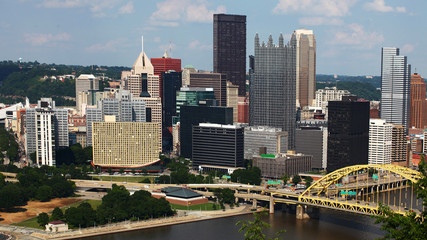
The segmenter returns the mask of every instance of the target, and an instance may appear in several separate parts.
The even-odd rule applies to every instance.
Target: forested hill
[[[93,74],[96,76],[104,76],[111,79],[120,79],[122,71],[131,69],[127,67],[110,66],[83,66],[71,65],[41,64],[37,62],[27,62],[21,63],[9,61],[4,61],[0,63],[0,102],[8,104],[18,102],[23,102],[27,96],[31,103],[35,103],[42,97],[49,97],[53,98],[58,106],[68,106],[75,105],[74,97],[75,99],[75,80],[70,78],[52,79],[51,77],[57,77],[71,74],[77,77],[81,74]],[[335,79],[333,75],[324,75],[318,74],[316,77],[317,84],[316,85],[317,89],[327,87],[337,86],[340,89],[346,89],[359,97],[369,100],[380,100],[380,92],[376,88],[380,88],[380,77],[375,76],[371,78],[367,78],[364,76],[338,76]],[[108,84],[104,80],[100,85],[101,89]]]
[[[23,102],[27,96],[32,104],[42,97],[52,97],[58,106],[66,106],[75,105],[75,101],[71,99],[75,97],[75,80],[70,78],[58,78],[58,76],[73,75],[77,77],[81,74],[93,74],[96,76],[104,76],[113,79],[120,79],[121,71],[130,69],[126,67],[87,66],[62,65],[50,64],[41,64],[37,62],[30,62],[20,63],[9,61],[0,62],[0,102],[7,103]],[[104,82],[99,84],[101,88],[107,84]]]
[[[366,76],[337,76],[337,78],[334,78],[334,75],[316,75],[316,89],[319,89],[327,87],[336,87],[339,89],[346,89],[359,98],[363,98],[367,100],[373,100],[378,101],[381,97],[381,91],[377,90],[381,85],[381,77],[377,76],[373,76],[372,78],[366,78]]]

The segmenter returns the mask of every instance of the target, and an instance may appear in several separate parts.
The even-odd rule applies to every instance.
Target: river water
[[[286,233],[282,234],[283,239],[302,240],[365,240],[380,238],[383,234],[380,229],[380,225],[374,224],[375,220],[371,217],[348,213],[325,209],[321,209],[317,219],[297,220],[294,213],[276,210],[275,214],[271,214],[263,217],[263,220],[269,222],[272,227],[267,233],[268,236],[273,237],[275,232],[285,229]],[[169,239],[180,240],[203,239],[209,240],[228,239],[243,239],[243,233],[238,232],[239,227],[235,224],[241,220],[252,220],[253,216],[250,214],[231,217],[196,222],[156,228],[106,235],[96,237],[84,238],[87,240],[130,240],[143,239],[158,240]]]

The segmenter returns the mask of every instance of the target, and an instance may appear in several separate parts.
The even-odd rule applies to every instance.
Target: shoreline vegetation
[[[46,232],[40,229],[37,229],[25,227],[19,227],[15,225],[0,225],[0,231],[4,231],[15,236],[15,232],[20,235],[22,234],[35,239],[70,239],[83,238],[108,234],[113,234],[123,232],[132,231],[165,226],[195,222],[227,217],[254,213],[251,210],[251,206],[247,205],[243,205],[233,208],[229,208],[225,210],[203,211],[195,210],[191,211],[183,210],[178,210],[178,214],[168,217],[159,218],[137,221],[125,221],[85,228],[77,229],[72,229],[65,232],[53,233]],[[258,212],[263,209],[257,208]]]

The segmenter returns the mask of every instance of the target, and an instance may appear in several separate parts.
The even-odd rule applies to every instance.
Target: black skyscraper
[[[328,106],[328,140],[327,167],[327,171],[331,172],[344,167],[361,164],[368,164],[369,127],[369,119],[370,105],[369,101],[357,101],[355,96],[350,96],[344,97],[342,101],[329,101]]]
[[[176,92],[180,90],[182,83],[182,73],[173,71],[174,70],[170,70],[166,72],[162,72],[163,85],[162,90],[163,92],[162,97],[162,112],[163,122],[162,124],[163,128],[172,127],[172,117],[176,115]]]
[[[229,124],[233,124],[233,109],[226,107],[220,107],[198,106],[181,106],[180,111],[180,120],[181,124],[180,131],[181,156],[188,158],[192,158],[192,127],[201,123],[214,123],[226,125]]]
[[[213,37],[213,66],[214,72],[227,74],[227,79],[235,85],[239,86],[239,96],[246,96],[246,20],[246,16],[242,15],[214,14]]]
[[[193,138],[192,153],[193,167],[204,165],[227,167],[231,167],[235,168],[240,167],[244,167],[244,139],[243,128],[230,125],[208,124],[204,123],[193,127],[192,140]]]

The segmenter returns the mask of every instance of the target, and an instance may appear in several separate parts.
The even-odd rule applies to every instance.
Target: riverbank
[[[17,237],[17,239],[73,239],[89,237],[108,234],[139,230],[166,226],[193,222],[234,216],[248,214],[252,213],[250,205],[243,205],[232,209],[211,211],[189,211],[179,210],[177,215],[172,217],[162,218],[140,221],[128,221],[82,229],[71,230],[60,233],[50,233],[35,229],[21,228],[13,226],[9,226],[14,229],[7,229],[8,226],[2,225],[0,229],[9,233]],[[17,232],[20,236],[13,233]]]

